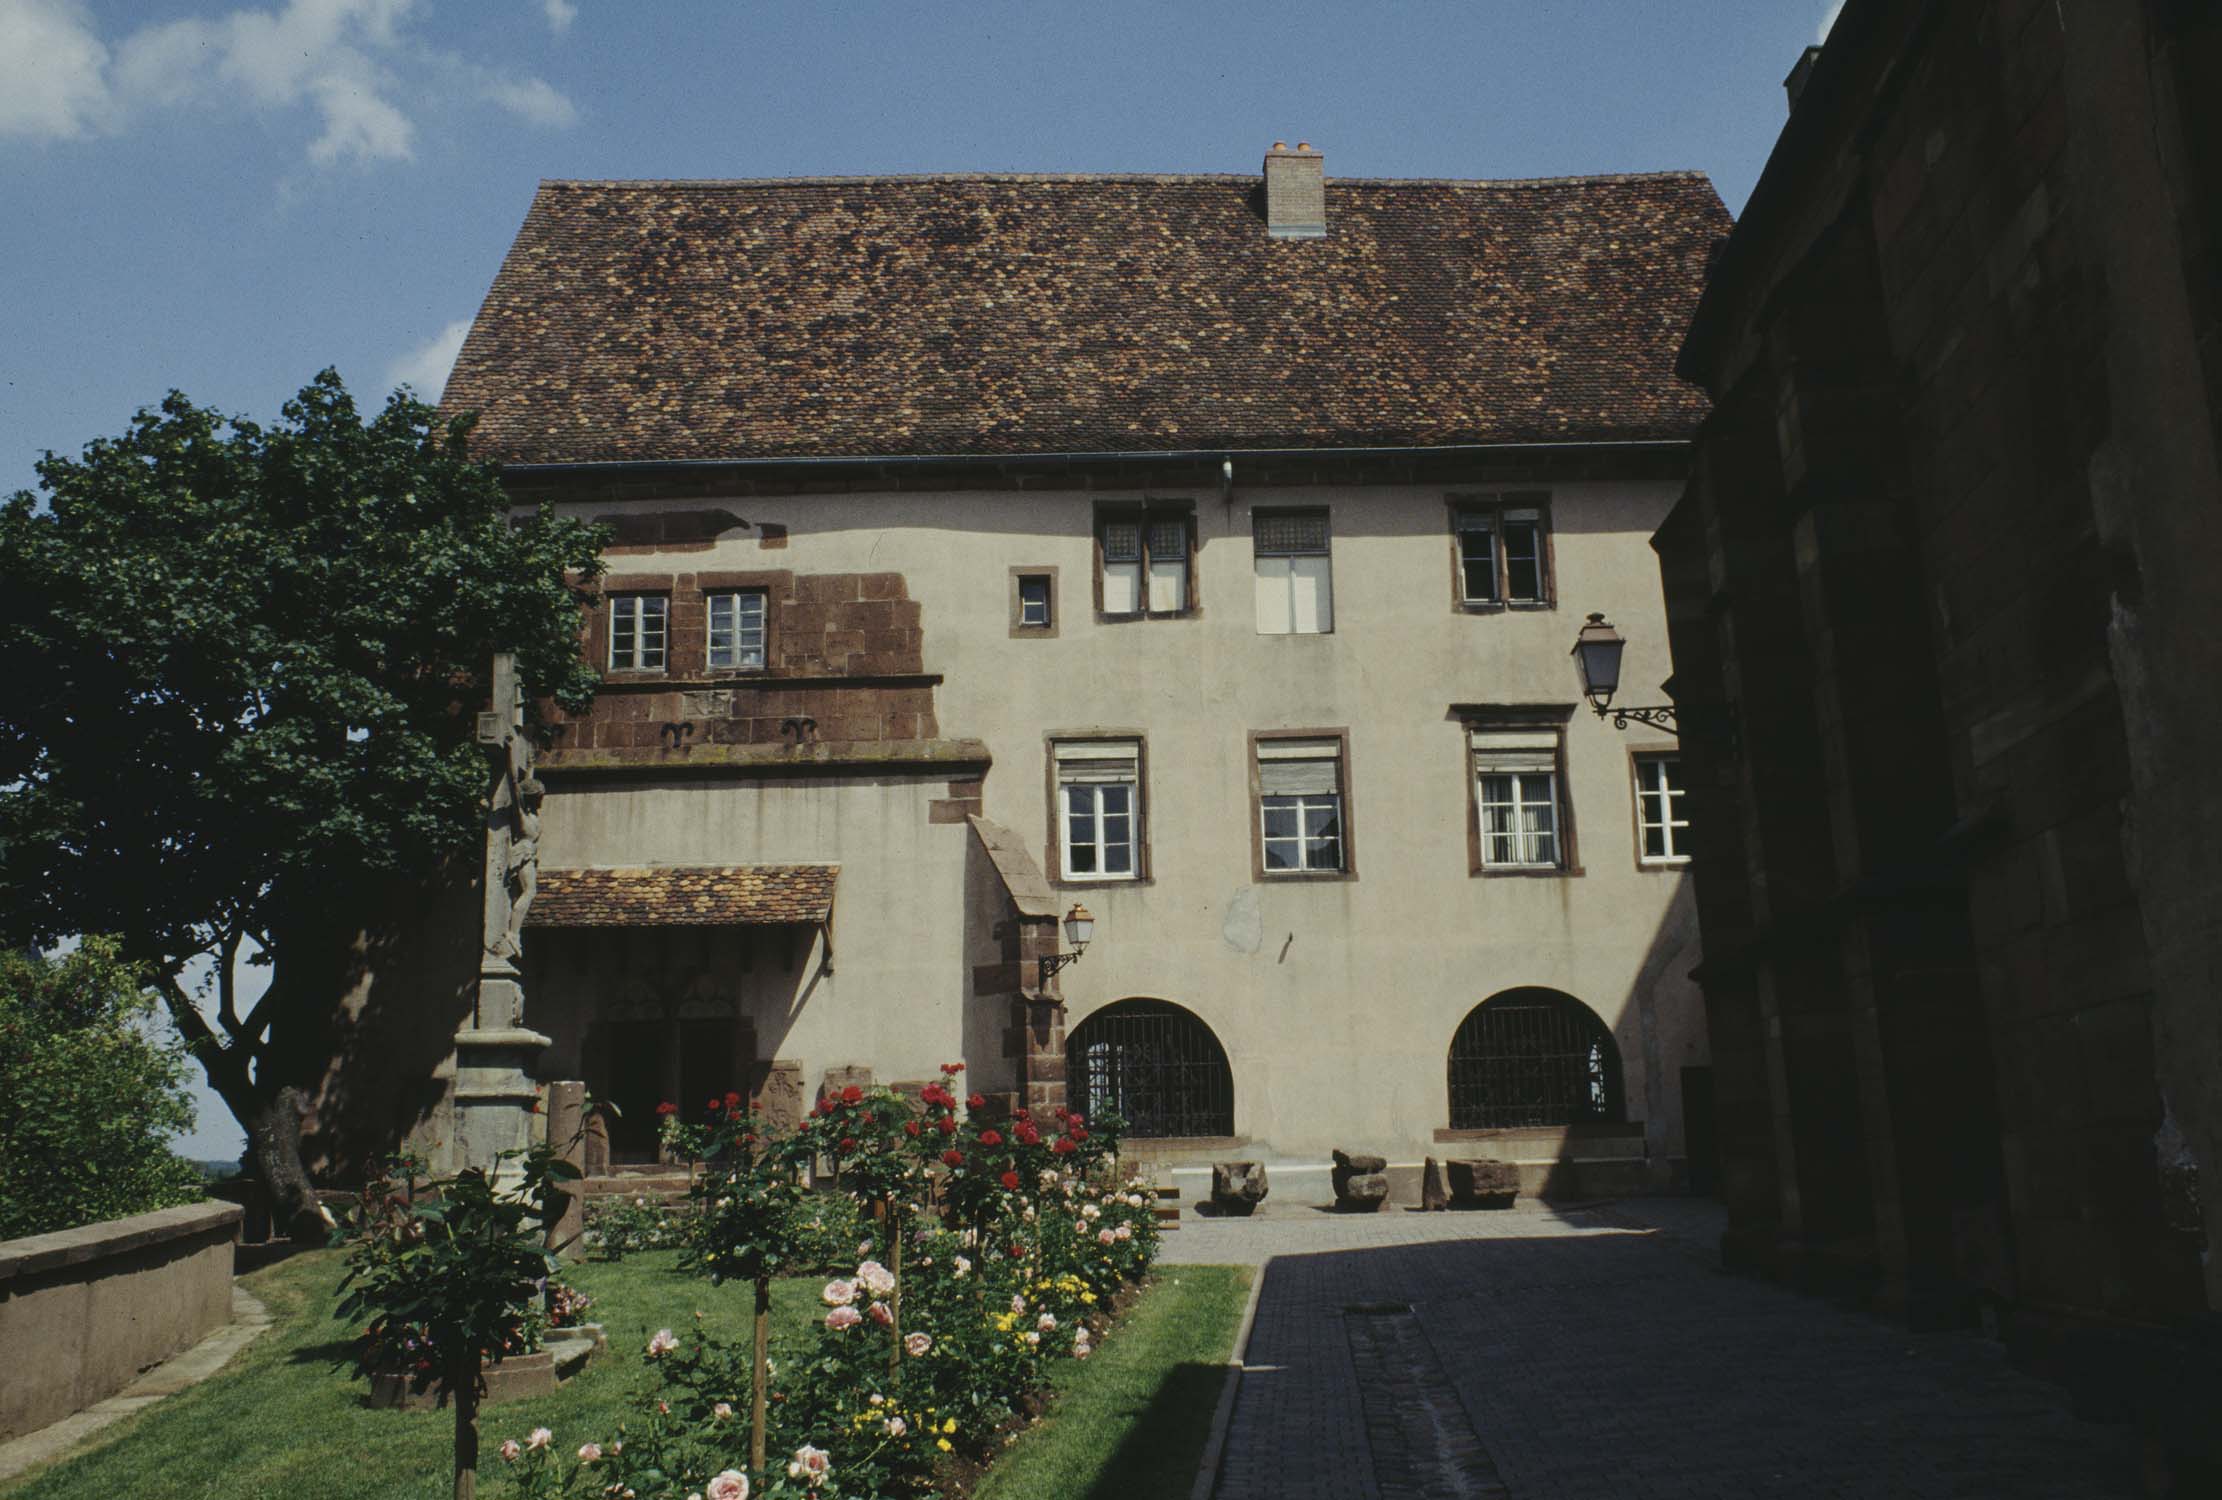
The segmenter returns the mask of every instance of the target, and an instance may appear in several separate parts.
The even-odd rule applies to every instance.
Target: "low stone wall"
[[[105,1222],[59,1233],[0,1241],[0,1401],[0,1441],[36,1430],[115,1394],[146,1369],[193,1345],[231,1320],[233,1249],[243,1213],[236,1204],[208,1202]]]

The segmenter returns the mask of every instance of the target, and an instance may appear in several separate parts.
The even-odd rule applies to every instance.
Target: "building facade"
[[[1275,148],[1261,177],[940,178],[543,185],[458,361],[445,404],[479,413],[476,449],[502,462],[516,501],[606,522],[613,538],[583,641],[606,686],[538,755],[537,868],[517,966],[534,1079],[579,1078],[620,1108],[616,1154],[652,1154],[654,1107],[742,1089],[794,1113],[828,1083],[921,1081],[958,1059],[982,1092],[1124,1115],[1138,1150],[1163,1161],[1323,1162],[1332,1148],[1522,1160],[1536,1190],[1678,1185],[1689,1178],[1686,1082],[1707,1066],[1680,776],[1672,738],[1620,736],[1583,710],[1569,648],[1584,611],[1607,610],[1631,633],[1630,680],[1667,676],[1665,618],[1649,539],[1680,492],[1702,400],[1670,367],[1724,212],[1704,179],[1686,175],[1522,183],[1328,181],[1318,152]],[[453,1091],[415,1091],[419,1139],[455,1141]],[[1093,938],[1069,965],[1063,921],[1083,906]]]
[[[2173,1448],[2210,1443],[2216,1362],[2189,1333],[2222,1304],[2213,1172],[2222,1152],[2222,885],[2211,853],[2221,832],[2222,666],[2222,482],[2215,465],[2222,385],[2221,17],[2214,8],[2115,0],[1951,4],[1850,0],[1825,49],[1794,73],[1790,123],[1712,276],[1682,361],[1714,398],[1688,489],[1655,539],[1667,584],[1678,703],[1717,731],[1686,739],[1731,1259],[1856,1292],[1929,1321],[1995,1321],[2030,1358],[2076,1381],[2094,1411],[2139,1415]]]

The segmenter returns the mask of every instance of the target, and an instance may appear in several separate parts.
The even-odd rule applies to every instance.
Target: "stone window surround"
[[[604,600],[620,594],[661,594],[667,599],[665,667],[658,669],[614,669],[609,666],[609,616],[606,605],[592,611],[587,645],[589,659],[599,664],[607,681],[635,681],[683,678],[690,680],[722,680],[771,676],[771,664],[777,661],[779,607],[794,598],[796,574],[790,569],[705,571],[692,574],[692,588],[681,591],[678,572],[634,572],[605,574],[596,584]],[[765,667],[709,667],[706,616],[708,595],[760,590],[766,597],[764,624]],[[702,611],[701,640],[696,642],[693,620],[682,621],[682,609]],[[688,644],[687,661],[681,658],[682,641]]]
[[[1445,495],[1448,535],[1452,613],[1489,615],[1511,612],[1556,610],[1557,605],[1555,539],[1551,491],[1508,490],[1484,492],[1456,492]],[[1536,601],[1511,601],[1505,598],[1506,586],[1501,516],[1507,509],[1534,509],[1540,512],[1540,558],[1542,598]],[[1459,521],[1462,514],[1487,513],[1496,519],[1495,544],[1498,597],[1495,601],[1468,601],[1465,597]]]
[[[1094,502],[1091,520],[1091,538],[1094,578],[1094,614],[1097,623],[1117,623],[1147,619],[1187,619],[1201,616],[1198,558],[1201,542],[1193,499],[1142,497],[1131,500]],[[1113,613],[1105,611],[1103,582],[1105,561],[1102,533],[1108,521],[1134,520],[1142,525],[1146,548],[1140,597],[1145,607],[1141,611]],[[1185,526],[1187,547],[1184,587],[1185,607],[1177,611],[1155,611],[1148,609],[1147,529],[1150,521],[1177,520]]]
[[[1247,735],[1246,758],[1248,763],[1249,817],[1253,860],[1251,873],[1253,882],[1273,884],[1348,881],[1358,878],[1354,832],[1354,797],[1347,727],[1253,731]],[[1334,740],[1337,745],[1337,773],[1341,807],[1341,868],[1334,870],[1270,871],[1265,868],[1261,804],[1262,795],[1258,753],[1259,743],[1284,740]]]
[[[1146,736],[1140,728],[1096,727],[1081,729],[1052,731],[1044,735],[1044,770],[1047,808],[1047,835],[1042,866],[1052,887],[1063,889],[1146,886],[1153,883],[1151,799],[1148,790],[1149,768]],[[1135,851],[1135,873],[1130,877],[1067,877],[1063,875],[1063,813],[1055,748],[1062,743],[1099,743],[1103,742],[1132,743],[1136,749],[1136,815],[1139,820]]]
[[[1061,609],[1059,570],[1055,565],[1014,565],[1009,568],[1009,601],[1008,634],[1011,639],[1056,639],[1059,634]],[[1021,623],[1020,580],[1029,577],[1044,577],[1048,582],[1049,617],[1046,625],[1026,625]]]
[[[672,665],[674,612],[668,577],[659,585],[604,587],[600,606],[595,612],[600,629],[600,641],[594,656],[606,678],[619,679],[661,678],[670,675]],[[616,612],[619,600],[660,598],[663,602],[663,660],[655,667],[619,666],[614,661]],[[635,623],[636,657],[639,625]]]
[[[1565,731],[1578,705],[1568,704],[1452,704],[1450,717],[1458,729],[1466,786],[1469,877],[1503,879],[1530,878],[1557,879],[1583,876],[1565,746]],[[1559,863],[1555,868],[1492,867],[1483,862],[1478,770],[1470,737],[1475,729],[1531,730],[1552,732],[1557,738],[1556,769]]]

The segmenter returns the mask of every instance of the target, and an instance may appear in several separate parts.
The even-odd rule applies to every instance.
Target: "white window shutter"
[[[1108,614],[1138,614],[1142,609],[1141,582],[1141,566],[1139,562],[1107,563],[1103,567],[1103,611]]]
[[[1301,633],[1327,633],[1333,629],[1330,558],[1324,556],[1298,556],[1290,559],[1292,607],[1291,630]]]
[[[1291,558],[1264,556],[1255,560],[1257,632],[1261,634],[1287,634],[1294,630],[1291,588]]]
[[[1178,612],[1186,609],[1186,563],[1184,558],[1161,559],[1153,554],[1149,566],[1149,610],[1159,612]]]

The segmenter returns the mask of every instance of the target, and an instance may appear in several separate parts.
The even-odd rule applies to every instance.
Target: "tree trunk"
[[[478,1360],[475,1355],[457,1361],[449,1381],[449,1392],[455,1415],[454,1468],[453,1500],[474,1500],[479,1441],[478,1420],[479,1377]]]
[[[770,1278],[760,1275],[755,1280],[752,1377],[752,1402],[750,1456],[751,1471],[757,1483],[763,1483],[766,1457],[768,1338],[771,1305]]]
[[[336,1223],[318,1199],[302,1160],[300,1127],[305,1099],[300,1090],[288,1085],[259,1108],[239,1113],[248,1131],[250,1149],[261,1181],[270,1197],[274,1222],[285,1226],[294,1239],[321,1242]]]

